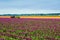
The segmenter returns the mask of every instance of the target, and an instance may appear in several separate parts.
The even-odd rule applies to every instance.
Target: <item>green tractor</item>
[[[11,18],[15,18],[15,16],[11,16]]]
[[[21,18],[18,16],[11,16],[11,18]]]

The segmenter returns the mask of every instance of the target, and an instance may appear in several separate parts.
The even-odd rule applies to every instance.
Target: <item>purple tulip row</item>
[[[14,19],[10,18],[0,18],[0,29],[6,28],[6,30],[10,32],[15,32],[17,30],[23,30],[28,32],[32,32],[37,30],[41,30],[45,32],[46,30],[46,33],[49,29],[51,33],[53,31],[57,34],[55,35],[60,35],[59,33],[60,31],[60,19],[22,19],[12,18]],[[11,36],[16,37],[16,36],[14,36],[10,34],[6,34],[4,35]],[[22,39],[29,39],[32,40],[30,38],[25,37]],[[20,39],[20,36],[18,36],[17,35],[17,39],[19,37]],[[23,34],[25,33],[23,32],[22,32]],[[9,30],[10,28],[10,31]],[[11,30],[12,30],[13,31],[11,31]]]

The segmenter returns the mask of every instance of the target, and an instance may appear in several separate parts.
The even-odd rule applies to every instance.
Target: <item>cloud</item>
[[[60,13],[60,10],[38,10],[26,9],[20,9],[22,10],[14,9],[2,9],[1,11],[0,9],[0,14],[29,14],[36,13],[34,14],[39,13]]]
[[[60,14],[60,0],[0,0],[0,12],[1,14],[5,14],[8,13],[6,14],[13,13],[13,14],[20,13],[44,13],[55,12],[59,12]]]
[[[60,0],[7,0],[3,1],[5,0],[0,0],[0,9],[3,8],[7,8],[5,9],[9,8],[13,8],[17,9],[15,8],[20,9],[43,9],[46,10],[44,9],[48,10],[50,9],[51,10],[60,10]]]

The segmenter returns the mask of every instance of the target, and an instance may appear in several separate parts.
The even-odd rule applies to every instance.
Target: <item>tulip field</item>
[[[45,18],[46,19],[40,18],[42,19],[38,18],[39,19],[33,18],[0,18],[0,40],[60,40],[60,19],[47,19]]]

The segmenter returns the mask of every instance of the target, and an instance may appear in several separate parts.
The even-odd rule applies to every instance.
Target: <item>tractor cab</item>
[[[11,18],[15,18],[15,16],[11,16]]]

